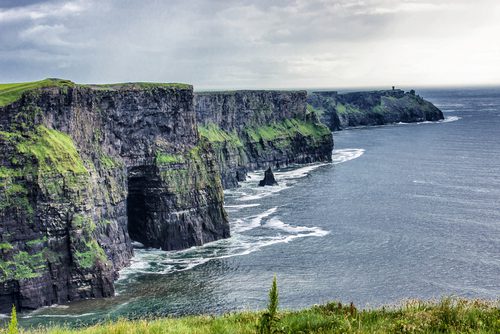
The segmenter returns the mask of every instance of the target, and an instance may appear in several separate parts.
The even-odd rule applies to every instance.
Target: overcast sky
[[[48,77],[66,78],[80,83],[97,83],[143,81],[184,82],[193,84],[195,89],[341,87],[460,85],[500,84],[500,1],[496,0],[278,0],[163,0],[0,0],[0,82],[32,81]]]

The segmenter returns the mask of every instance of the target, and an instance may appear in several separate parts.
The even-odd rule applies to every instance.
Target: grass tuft
[[[218,143],[227,142],[231,144],[235,147],[243,147],[243,144],[240,139],[236,131],[230,132],[224,130],[212,123],[202,126],[198,126],[198,128],[200,135],[208,139],[212,143]]]
[[[76,174],[89,174],[81,158],[77,151],[73,141],[70,136],[57,130],[49,129],[44,126],[38,126],[35,132],[30,133],[28,138],[23,137],[17,145],[17,149],[20,153],[32,156],[36,159],[40,170],[44,172],[52,172],[56,171],[62,174],[69,172]]]
[[[500,304],[496,302],[447,298],[437,302],[412,301],[398,307],[363,310],[358,310],[352,305],[344,305],[336,302],[297,311],[288,311],[278,312],[276,317],[277,321],[272,332],[277,333],[373,333],[377,334],[388,333],[472,333],[495,334],[500,333]],[[174,334],[178,333],[187,334],[191,333],[204,334],[212,333],[255,334],[259,331],[258,325],[264,313],[256,311],[228,314],[220,316],[191,316],[176,318],[165,318],[134,320],[128,320],[122,319],[83,328],[71,328],[63,326],[43,327],[20,331],[26,334],[76,334],[133,333],[153,334],[161,333]],[[0,330],[1,334],[7,333],[7,329]]]
[[[167,165],[171,164],[184,163],[184,159],[183,155],[170,154],[159,152],[158,152],[156,156],[156,163],[159,165]]]
[[[258,142],[262,140],[267,141],[274,141],[278,139],[292,138],[298,135],[305,136],[310,136],[314,138],[319,138],[331,134],[330,130],[325,125],[311,122],[308,122],[296,119],[287,119],[282,122],[264,126],[247,128],[246,133],[253,142]]]

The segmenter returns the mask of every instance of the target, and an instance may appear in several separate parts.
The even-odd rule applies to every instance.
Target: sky
[[[393,85],[406,87],[490,85],[500,83],[500,1],[492,0],[271,0],[0,0],[0,82],[18,82],[38,80],[49,77],[65,78],[80,83],[105,83],[147,81],[154,82],[181,82],[193,84],[196,89],[360,87],[388,87]]]

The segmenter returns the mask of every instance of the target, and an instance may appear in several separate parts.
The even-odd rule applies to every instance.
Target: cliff
[[[319,122],[315,114],[307,112],[306,91],[228,91],[224,92],[195,93],[195,110],[200,132],[212,144],[220,170],[223,186],[229,188],[237,186],[238,181],[244,180],[247,172],[255,169],[279,166],[285,166],[296,163],[308,163],[320,161],[330,161],[333,144],[332,135],[328,128]]]
[[[229,236],[229,226],[223,206],[223,191],[217,165],[209,142],[198,133],[191,86],[179,84],[128,84],[91,86],[53,79],[35,83],[0,85],[0,313],[9,311],[13,303],[21,310],[86,298],[111,296],[114,292],[113,284],[119,269],[127,265],[132,254],[131,239],[139,241],[148,246],[169,250],[189,247]]]
[[[309,111],[317,113],[318,117],[333,131],[340,130],[349,127],[371,125],[379,125],[402,122],[406,123],[426,121],[436,121],[444,118],[442,112],[431,103],[416,95],[414,91],[407,92],[397,89],[389,90],[358,92],[340,94],[334,91],[312,92],[307,99]]]

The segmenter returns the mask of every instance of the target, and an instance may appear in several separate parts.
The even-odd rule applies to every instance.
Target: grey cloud
[[[417,77],[414,72],[418,64],[425,70],[432,67],[428,54],[438,55],[437,51],[424,47],[437,42],[458,63],[460,59],[453,53],[461,35],[466,35],[473,24],[487,31],[498,30],[500,19],[490,7],[495,6],[495,0],[480,0],[474,6],[464,0],[450,1],[404,0],[297,0],[293,1],[279,0],[172,0],[168,1],[98,0],[64,0],[59,1],[4,1],[0,7],[0,82],[32,80],[50,76],[64,77],[81,82],[146,81],[180,81],[192,83],[201,88],[276,87],[296,87],[314,84],[316,86],[383,84],[387,79]],[[488,57],[497,56],[498,48],[485,42],[483,46]],[[380,64],[387,62],[384,72],[379,71]],[[493,70],[500,75],[497,64]],[[444,68],[440,62],[433,66]],[[406,62],[412,62],[415,66],[409,67]]]
[[[0,8],[9,8],[26,6],[43,3],[53,2],[53,0],[5,0],[1,0],[0,3]]]

